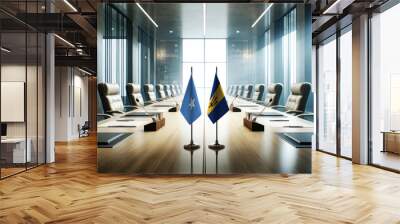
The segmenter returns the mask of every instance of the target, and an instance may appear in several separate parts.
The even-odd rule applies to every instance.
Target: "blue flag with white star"
[[[191,74],[185,93],[181,106],[180,111],[188,123],[191,124],[198,118],[199,118],[201,114],[201,110],[199,102],[196,91],[195,85]]]

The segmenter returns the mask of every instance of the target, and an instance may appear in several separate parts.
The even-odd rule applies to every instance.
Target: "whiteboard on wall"
[[[25,82],[1,82],[1,122],[24,122],[24,112],[25,92]]]

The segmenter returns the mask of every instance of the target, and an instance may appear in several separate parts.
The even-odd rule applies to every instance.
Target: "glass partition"
[[[31,140],[27,138],[26,100],[27,82],[26,83],[28,70],[27,61],[28,56],[27,45],[27,36],[25,32],[13,32],[7,33],[1,32],[1,43],[2,49],[8,49],[1,51],[1,107],[0,105],[1,113],[2,135],[1,146],[2,168],[1,173],[3,178],[17,173],[26,170],[26,167],[32,160]]]
[[[337,102],[336,79],[336,36],[333,36],[319,46],[318,51],[318,87],[319,91],[318,96],[318,149],[335,154],[337,149],[336,142],[337,125],[336,124],[336,100]]]
[[[0,39],[1,55],[0,60],[1,74],[0,79],[1,83],[0,87],[1,93],[0,106],[1,116],[0,173],[0,178],[4,178],[37,166],[45,162],[45,71],[44,67],[46,58],[45,47],[45,35],[29,25],[7,15],[0,13],[1,20],[0,25]],[[38,12],[42,1],[35,1],[35,3],[30,2],[28,7],[22,1],[19,5],[21,12],[29,12],[33,13]],[[9,21],[4,24],[3,21]]]
[[[311,173],[311,147],[301,147],[289,139],[304,137],[310,146],[314,128],[313,122],[291,114],[287,104],[289,95],[310,93],[299,93],[291,88],[295,83],[306,82],[311,83],[311,64],[306,59],[311,53],[311,37],[305,34],[307,30],[311,30],[311,11],[307,4],[276,4],[262,3],[189,3],[112,3],[102,3],[98,12],[98,47],[98,82],[99,104],[110,117],[98,122],[98,171],[143,174],[221,174],[244,173]],[[113,27],[117,29],[125,26],[132,31],[127,33],[126,49],[131,49],[132,56],[127,55],[127,60],[118,60],[110,50],[108,33]],[[132,72],[120,73],[110,73],[106,68],[119,69],[128,65],[133,64]],[[283,91],[279,99],[274,88],[267,89],[268,85],[281,82]],[[231,91],[234,85],[247,86],[239,98]],[[251,122],[263,127],[263,131],[252,129]],[[217,67],[219,86],[213,86]],[[308,110],[304,102],[302,112],[313,112],[313,108]],[[112,49],[117,53],[125,51],[117,46]],[[273,105],[268,105],[273,95],[277,95]],[[111,24],[112,18],[123,18],[126,22],[118,20]],[[193,87],[190,81],[191,69],[193,70]],[[122,101],[125,94],[130,100]],[[261,14],[262,20],[254,21]],[[261,99],[253,97],[261,94]],[[306,95],[312,104],[313,99]],[[125,84],[117,80],[126,80]],[[255,116],[253,122],[250,116]]]

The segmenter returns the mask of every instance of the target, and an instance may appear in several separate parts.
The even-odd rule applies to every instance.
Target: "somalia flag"
[[[219,120],[222,116],[229,111],[229,108],[226,100],[224,94],[222,87],[220,83],[216,72],[210,98],[208,108],[208,116],[213,123],[214,123]]]
[[[191,75],[187,86],[181,107],[180,111],[188,123],[191,124],[201,115],[201,110],[199,102],[196,91],[196,87],[195,87],[193,79]]]

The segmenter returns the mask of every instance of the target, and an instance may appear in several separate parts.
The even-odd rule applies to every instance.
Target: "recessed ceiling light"
[[[255,26],[261,19],[270,9],[273,5],[273,3],[271,3],[263,12],[256,20],[251,26],[251,28],[254,28]]]
[[[91,73],[83,69],[78,67],[78,70],[85,74],[90,75],[88,76],[93,75]]]
[[[74,12],[78,12],[78,11],[68,0],[64,0],[64,3],[68,5]]]
[[[173,30],[169,30],[169,32],[171,35],[174,31]]]
[[[56,34],[53,35],[63,42],[73,48],[75,48],[75,45],[74,45],[70,42],[60,36]]]
[[[336,7],[336,5],[342,0],[337,0],[325,10],[324,11],[322,14],[328,14],[328,13],[332,8]]]
[[[150,16],[142,7],[139,3],[136,3],[137,7],[141,10],[152,23],[158,28],[158,25]]]
[[[1,47],[1,49],[0,47],[1,51],[3,51],[7,53],[10,53],[12,51],[4,47]]]
[[[236,34],[239,34],[240,32],[240,30],[236,30]]]

